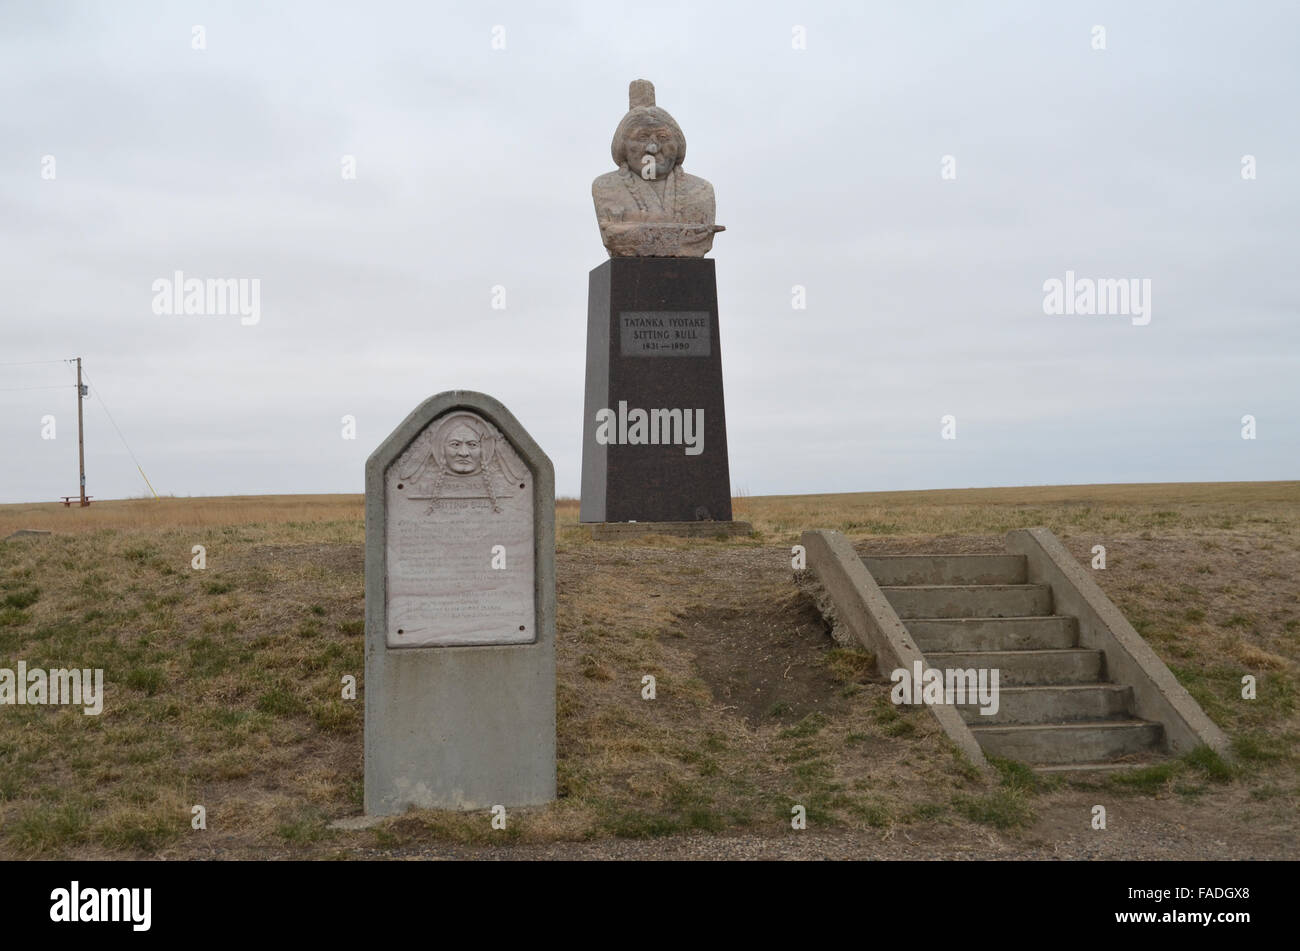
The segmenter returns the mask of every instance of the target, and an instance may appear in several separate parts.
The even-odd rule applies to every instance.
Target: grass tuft
[[[32,606],[40,599],[40,588],[33,587],[8,593],[0,601],[0,606],[7,608],[22,609]]]

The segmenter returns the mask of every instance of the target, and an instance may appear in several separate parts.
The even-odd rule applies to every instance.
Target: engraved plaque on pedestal
[[[387,561],[386,640],[391,648],[532,643],[535,639],[532,475],[496,427],[471,411],[455,410],[433,420],[386,472]]]
[[[621,335],[621,356],[698,356],[707,357],[711,355],[710,313],[706,311],[666,312],[625,312],[619,315]]]

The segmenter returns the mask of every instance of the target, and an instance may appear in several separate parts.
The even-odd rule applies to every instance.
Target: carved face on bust
[[[482,448],[479,434],[475,432],[467,425],[461,424],[452,429],[447,435],[444,445],[444,450],[447,466],[452,472],[462,475],[477,473],[482,467]]]
[[[637,122],[627,129],[624,138],[624,156],[628,169],[643,178],[657,180],[668,176],[681,158],[677,133],[666,124],[647,116],[645,121]],[[654,161],[653,177],[642,171],[650,166],[645,156],[652,156]]]

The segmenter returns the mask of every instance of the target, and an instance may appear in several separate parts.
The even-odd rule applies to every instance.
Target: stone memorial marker
[[[371,815],[391,815],[411,807],[471,809],[538,804],[555,798],[555,664],[554,477],[551,462],[509,411],[491,396],[454,390],[425,400],[372,454],[366,466],[366,566],[365,811]]]
[[[594,538],[610,523],[650,523],[713,522],[710,533],[725,526],[748,530],[748,526],[732,520],[716,284],[714,261],[703,257],[711,248],[714,234],[725,229],[714,223],[714,192],[709,182],[682,171],[686,140],[672,116],[655,104],[654,85],[638,79],[630,85],[629,109],[615,132],[611,153],[617,169],[595,179],[592,189],[598,225],[611,259],[590,272],[584,431],[580,521],[594,524]]]

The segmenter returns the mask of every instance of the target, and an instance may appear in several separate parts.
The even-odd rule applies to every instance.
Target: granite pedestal
[[[713,259],[677,257],[615,257],[590,271],[588,329],[580,519],[581,523],[730,521],[732,517],[715,270]]]

